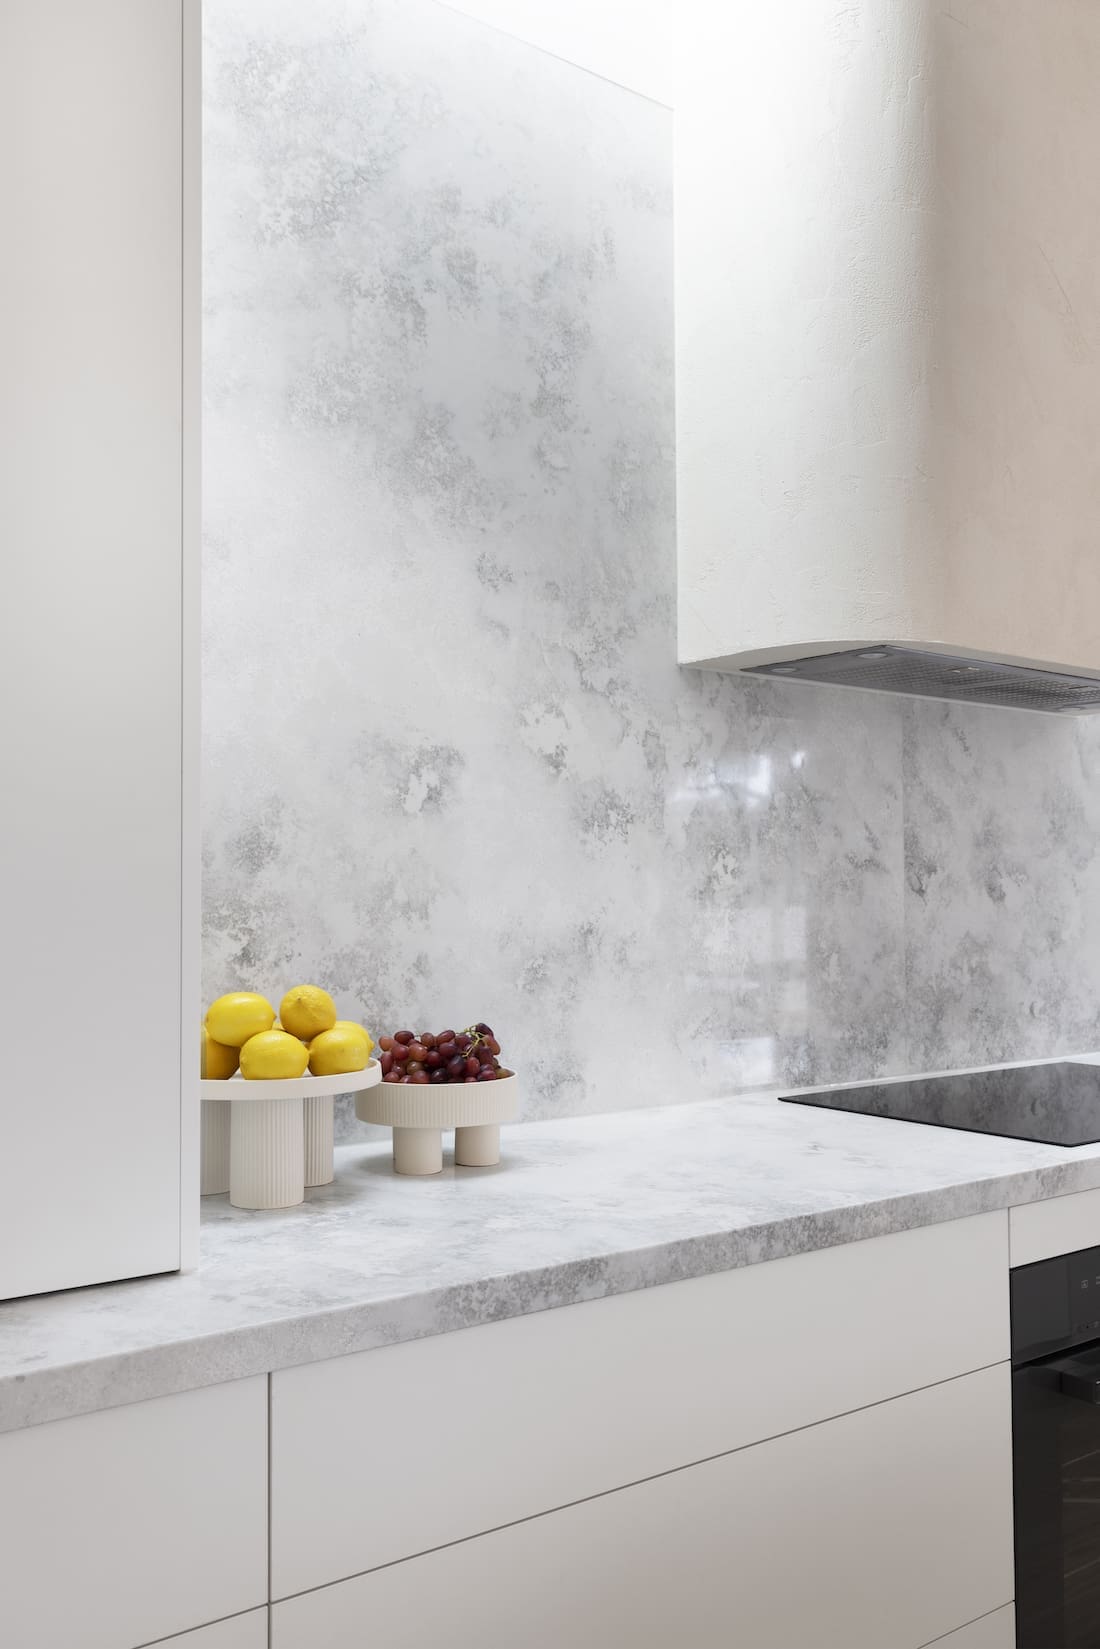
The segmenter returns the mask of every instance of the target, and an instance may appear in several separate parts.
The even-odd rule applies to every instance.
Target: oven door
[[[1015,1370],[1012,1375],[1017,1649],[1100,1649],[1100,1341]]]

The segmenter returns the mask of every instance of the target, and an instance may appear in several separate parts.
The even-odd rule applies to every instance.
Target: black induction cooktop
[[[1063,1146],[1100,1142],[1100,1065],[1063,1062],[907,1079],[841,1089],[832,1089],[781,1096],[788,1102]]]

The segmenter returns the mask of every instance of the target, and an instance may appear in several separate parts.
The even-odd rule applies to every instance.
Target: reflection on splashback
[[[490,1018],[523,1078],[531,1116],[686,1100],[754,1084],[835,1080],[1100,1045],[1100,949],[1087,921],[1100,887],[1096,738],[1088,726],[700,674],[676,669],[670,115],[658,106],[426,0],[206,0],[204,741],[205,996],[242,984],[277,992],[302,976],[328,982],[346,1013],[380,1028]]]

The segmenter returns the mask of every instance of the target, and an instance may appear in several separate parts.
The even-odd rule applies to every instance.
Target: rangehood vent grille
[[[962,702],[1046,712],[1100,712],[1100,680],[891,646],[880,646],[814,656],[749,667],[747,672],[806,682],[835,685]]]

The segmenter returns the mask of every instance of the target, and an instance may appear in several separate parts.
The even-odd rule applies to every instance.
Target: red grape
[[[499,1058],[501,1047],[488,1024],[482,1021],[459,1032],[449,1029],[435,1033],[404,1030],[378,1038],[378,1056],[384,1081],[414,1084],[489,1081],[514,1075],[512,1071],[501,1066]]]

